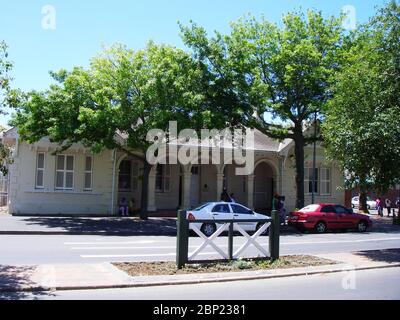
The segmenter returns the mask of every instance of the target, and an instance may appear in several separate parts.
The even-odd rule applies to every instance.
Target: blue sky
[[[191,19],[211,32],[215,30],[228,33],[230,22],[247,13],[251,13],[257,16],[262,14],[270,21],[279,22],[284,13],[297,9],[306,9],[311,8],[321,10],[327,15],[338,15],[345,4],[355,6],[357,23],[362,23],[375,13],[375,6],[383,6],[385,0],[347,0],[343,1],[323,0],[206,0],[96,0],[50,0],[46,1],[30,0],[0,0],[0,40],[5,40],[9,46],[9,55],[15,66],[12,72],[14,86],[24,90],[45,89],[52,82],[48,71],[63,68],[69,69],[76,65],[87,66],[90,58],[100,51],[103,45],[109,45],[116,42],[121,42],[134,49],[141,48],[151,39],[160,43],[168,43],[179,47],[183,47],[179,34],[178,21],[187,24]],[[55,29],[43,29],[42,24],[43,19],[42,8],[50,4],[55,10]],[[1,116],[0,124],[6,124],[10,116]]]

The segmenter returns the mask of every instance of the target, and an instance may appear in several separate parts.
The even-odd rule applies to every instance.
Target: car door
[[[338,227],[343,228],[350,228],[354,227],[353,218],[352,213],[346,208],[340,205],[335,205],[335,209],[338,220]]]
[[[233,218],[236,219],[244,219],[248,220],[255,219],[254,212],[251,210],[239,204],[230,204],[233,214]],[[256,223],[254,222],[248,221],[250,222],[242,222],[238,223],[244,230],[249,231],[254,231],[256,227]]]
[[[221,220],[226,220],[233,219],[233,214],[228,204],[215,204],[211,211],[211,214],[214,219]]]
[[[337,228],[337,225],[338,221],[336,212],[334,206],[330,205],[324,205],[320,210],[322,220],[327,224],[327,228],[331,229],[333,228]]]

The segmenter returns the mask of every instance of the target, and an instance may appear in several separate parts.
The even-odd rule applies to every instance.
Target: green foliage
[[[314,113],[323,110],[330,96],[330,86],[333,74],[337,71],[340,65],[343,36],[340,18],[323,18],[322,13],[309,10],[306,15],[299,13],[290,13],[284,16],[282,28],[262,18],[258,20],[251,16],[247,16],[231,24],[231,31],[229,35],[223,35],[217,32],[210,39],[204,29],[193,23],[189,27],[181,26],[182,37],[186,45],[193,49],[195,58],[204,65],[212,93],[212,104],[217,106],[232,118],[232,125],[241,125],[256,128],[271,137],[281,140],[287,138],[293,138],[296,144],[297,194],[297,206],[304,207],[304,145],[313,141],[314,137],[304,136],[303,128],[313,117]],[[270,115],[279,122],[273,121],[265,115]]]
[[[384,192],[400,179],[400,102],[399,98],[400,86],[400,7],[393,1],[380,11],[368,24],[364,26],[354,35],[353,42],[345,58],[343,68],[335,77],[335,84],[332,88],[333,92],[333,98],[329,103],[327,114],[327,119],[323,127],[323,131],[328,153],[332,159],[339,160],[342,169],[346,171],[346,188],[360,187],[362,192],[371,189]]]
[[[3,40],[0,43],[0,116],[4,113],[3,109],[6,105],[8,100],[8,96],[10,91],[10,83],[11,79],[9,73],[12,67],[12,63],[8,59],[7,45]],[[6,175],[8,171],[8,166],[11,162],[10,155],[10,151],[8,147],[3,144],[0,139],[0,172]],[[0,133],[5,130],[0,125]]]
[[[10,90],[10,83],[11,79],[9,73],[10,72],[12,68],[12,64],[9,60],[8,58],[8,54],[7,50],[8,48],[7,44],[3,41],[0,41],[0,115],[4,113],[3,108],[5,107],[7,99],[7,95]]]
[[[203,97],[201,93],[202,83],[202,75],[195,61],[183,51],[172,47],[150,43],[145,49],[136,51],[131,50],[121,45],[117,45],[105,50],[92,60],[89,69],[75,68],[69,72],[62,70],[51,75],[58,83],[53,85],[45,92],[30,92],[21,100],[12,124],[18,127],[21,138],[31,143],[47,136],[54,142],[59,143],[62,148],[67,148],[73,143],[80,142],[97,153],[105,148],[118,148],[128,151],[133,149],[144,152],[148,146],[146,139],[147,132],[152,128],[167,129],[169,121],[176,120],[181,127],[194,123],[198,127],[203,123],[212,123],[212,118],[202,107]],[[116,132],[123,133],[127,138],[127,145],[115,138]]]

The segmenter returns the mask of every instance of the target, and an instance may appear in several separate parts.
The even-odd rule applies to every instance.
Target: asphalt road
[[[76,263],[92,263],[122,261],[142,261],[175,260],[176,238],[167,236],[128,236],[124,237],[108,236],[66,235],[0,235],[0,264],[7,265],[61,264]],[[308,234],[290,234],[281,236],[281,254],[312,254],[342,252],[350,252],[362,250],[375,250],[379,249],[400,248],[400,232],[372,232],[364,233],[348,232],[346,233]],[[209,245],[197,258],[215,258],[219,257]],[[189,251],[193,252],[203,241],[197,237],[190,237]],[[226,252],[229,240],[226,236],[217,239],[216,243]],[[241,256],[257,256],[259,252],[251,245]],[[246,240],[242,237],[235,237],[234,244],[234,250],[238,249]],[[268,237],[262,237],[257,241],[268,250]]]
[[[247,300],[300,299],[304,300],[311,299],[338,299],[343,300],[360,299],[364,300],[389,299],[400,299],[400,268],[381,269],[306,276],[234,282],[229,283],[229,291],[226,283],[212,283],[208,284],[152,287],[121,289],[99,290],[59,291],[51,293],[27,294],[24,299],[62,299],[67,300],[71,299],[88,300],[176,300]]]

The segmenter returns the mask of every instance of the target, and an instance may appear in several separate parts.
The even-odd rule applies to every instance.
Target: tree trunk
[[[296,208],[300,209],[304,207],[304,201],[305,203],[304,196],[304,144],[305,146],[303,134],[301,127],[296,129],[295,134],[294,140],[295,146],[295,151],[296,173]]]
[[[359,197],[359,211],[363,213],[369,213],[367,206],[367,192],[363,190],[360,190]]]
[[[146,160],[142,163],[144,164],[143,173],[142,184],[141,203],[140,218],[144,220],[148,220],[148,212],[147,208],[148,202],[148,192],[149,178],[149,174],[152,168],[152,167]]]

